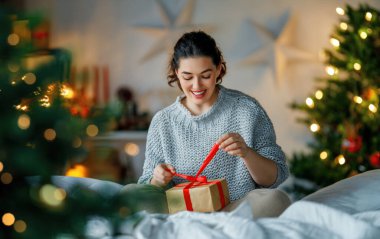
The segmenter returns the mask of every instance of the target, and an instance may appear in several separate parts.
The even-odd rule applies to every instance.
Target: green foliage
[[[290,105],[292,109],[303,112],[303,117],[297,120],[308,127],[315,122],[321,128],[313,133],[314,140],[309,146],[308,152],[302,152],[294,153],[290,160],[290,168],[295,177],[308,180],[316,184],[314,190],[355,174],[371,169],[380,167],[376,162],[370,160],[371,156],[380,150],[380,117],[379,110],[380,78],[380,11],[364,4],[355,9],[347,5],[344,13],[331,36],[340,45],[325,50],[326,56],[325,64],[331,71],[328,77],[317,79],[318,83],[322,83],[322,87],[318,89],[320,95],[314,94],[309,95],[309,104],[294,102]]]

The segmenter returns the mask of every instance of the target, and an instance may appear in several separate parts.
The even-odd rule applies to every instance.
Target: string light
[[[335,38],[331,38],[330,41],[331,44],[336,48],[338,48],[340,45],[340,41],[339,40]]]
[[[7,39],[9,44],[9,45],[14,46],[15,46],[19,43],[20,39],[20,38],[17,34],[13,33],[9,35]]]
[[[377,108],[374,104],[370,104],[368,107],[368,108],[371,112],[376,113],[377,112]]]
[[[35,74],[32,73],[29,73],[25,74],[22,78],[22,79],[26,84],[31,85],[35,83],[36,82],[36,78]]]
[[[62,84],[61,92],[61,96],[62,96],[67,99],[71,99],[74,98],[74,92],[72,88],[64,84],[63,86]]]
[[[16,109],[22,111],[27,111],[28,110],[28,106],[26,105],[18,104],[20,105],[16,105]]]
[[[2,162],[0,162],[0,172],[2,172],[4,168],[4,166]]]
[[[325,70],[328,75],[333,76],[338,73],[338,69],[336,67],[330,66],[326,66]]]
[[[0,178],[0,179],[3,184],[10,184],[13,180],[13,176],[9,173],[5,172],[7,173],[3,173]]]
[[[346,160],[342,154],[341,154],[337,156],[335,160],[338,164],[343,165],[345,164]]]
[[[367,21],[371,21],[372,20],[372,16],[373,16],[371,12],[366,12],[365,17],[365,18]]]
[[[40,199],[47,204],[54,207],[61,205],[66,196],[66,192],[62,189],[56,187],[56,186],[49,184],[47,184],[42,187],[41,188],[39,192]]]
[[[15,220],[15,216],[11,213],[5,213],[2,217],[2,221],[5,226],[12,226],[14,224]]]
[[[364,101],[363,100],[360,96],[354,96],[354,98],[353,99],[355,103],[360,104]]]
[[[124,149],[126,153],[127,154],[133,157],[138,155],[140,151],[139,146],[137,144],[133,143],[127,143],[124,148]]]
[[[348,28],[348,24],[344,22],[341,22],[339,26],[340,26],[341,30],[346,31]]]
[[[49,96],[45,95],[40,99],[41,106],[46,107],[46,108],[51,106],[50,100]]]
[[[307,106],[310,108],[314,108],[314,102],[312,98],[308,97],[305,102],[306,102]]]
[[[313,132],[316,132],[320,130],[320,125],[316,123],[312,123],[310,126],[310,130]]]
[[[320,157],[322,161],[323,160],[327,159],[328,155],[329,154],[325,151],[323,151],[320,153]]]
[[[44,138],[48,141],[53,141],[56,137],[56,131],[54,129],[48,128],[50,129],[46,129],[44,132]]]
[[[22,220],[17,220],[14,224],[14,228],[16,232],[21,233],[25,232],[27,228],[27,224]]]
[[[354,69],[358,71],[361,69],[361,64],[357,62],[355,62],[353,66]]]
[[[23,130],[25,130],[29,128],[30,124],[30,118],[27,114],[23,114],[19,116],[17,123],[18,123],[18,127]]]
[[[367,38],[368,36],[367,32],[363,30],[360,30],[359,33],[360,36],[363,40]]]
[[[345,13],[345,12],[341,7],[337,7],[336,9],[336,13],[339,15],[344,15]]]
[[[315,93],[315,95],[316,99],[321,100],[323,97],[323,92],[321,90],[317,90]]]
[[[88,136],[93,137],[94,137],[98,134],[99,130],[97,126],[93,124],[91,124],[86,128],[86,132]]]

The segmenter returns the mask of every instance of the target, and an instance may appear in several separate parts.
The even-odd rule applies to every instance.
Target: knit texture
[[[284,154],[280,146],[276,145],[276,137],[272,123],[265,111],[257,100],[239,91],[228,89],[219,85],[219,93],[216,101],[210,110],[201,115],[195,116],[182,105],[181,100],[184,96],[178,96],[173,104],[157,112],[153,118],[148,131],[145,159],[142,176],[138,179],[138,183],[149,183],[153,175],[154,168],[161,163],[166,163],[171,165],[175,168],[177,173],[186,174],[195,176],[204,159],[218,138],[229,132],[239,133],[244,139],[247,145],[261,155],[276,162],[278,172],[276,182],[269,188],[275,188],[287,178],[289,173]],[[231,200],[236,200],[244,196],[253,189],[261,187],[252,178],[242,159],[236,156],[231,156],[220,149],[202,174],[209,179],[225,178],[227,182]],[[173,184],[185,182],[183,178],[173,177]]]

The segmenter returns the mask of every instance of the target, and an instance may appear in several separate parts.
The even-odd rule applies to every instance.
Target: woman
[[[169,65],[168,83],[171,87],[175,82],[184,94],[178,97],[174,103],[158,112],[153,118],[148,133],[143,173],[138,182],[166,188],[185,181],[181,178],[173,177],[174,173],[195,175],[212,146],[217,143],[220,149],[211,162],[201,174],[210,179],[225,178],[228,184],[231,201],[244,200],[251,191],[258,188],[275,188],[288,177],[288,169],[286,165],[284,153],[276,143],[275,133],[271,122],[261,105],[253,98],[238,91],[225,88],[221,85],[222,79],[226,72],[226,66],[221,52],[212,37],[201,31],[195,31],[184,34],[177,42]]]

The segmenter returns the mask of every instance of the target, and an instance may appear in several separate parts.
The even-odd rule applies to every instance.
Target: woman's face
[[[199,114],[204,112],[210,108],[215,101],[217,97],[217,93],[216,88],[217,77],[219,76],[221,67],[219,65],[218,67],[214,65],[210,57],[192,57],[190,58],[180,58],[179,67],[176,73],[183,91],[186,97],[184,103],[189,109],[192,113]]]

